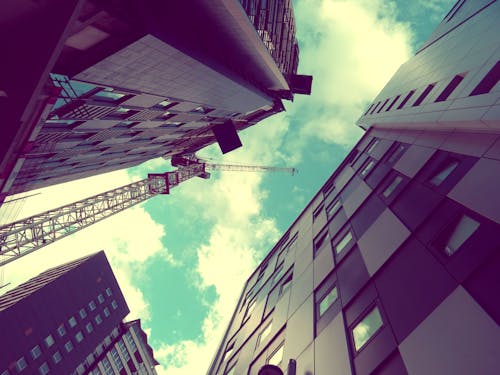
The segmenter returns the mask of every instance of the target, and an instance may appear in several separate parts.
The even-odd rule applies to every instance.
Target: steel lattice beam
[[[158,194],[168,194],[169,187],[167,181],[167,174],[162,175],[153,175],[146,179],[136,182],[51,210],[0,227],[0,267],[19,258],[89,226],[108,217],[144,201]]]

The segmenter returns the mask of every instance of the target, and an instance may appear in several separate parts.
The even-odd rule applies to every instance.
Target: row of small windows
[[[474,96],[489,93],[493,89],[500,79],[500,61],[497,62],[470,93],[469,96]],[[464,79],[467,73],[462,73],[454,76],[453,78],[437,97],[434,102],[438,103],[446,100]],[[383,101],[379,101],[370,105],[364,115],[372,114],[381,112],[389,101],[390,97]],[[415,107],[420,105],[435,87],[437,83],[430,83],[423,91],[417,99],[413,102],[412,106]],[[416,92],[416,90],[410,90],[401,102],[396,108],[396,110],[402,109]],[[388,112],[392,110],[394,106],[401,96],[401,94],[395,97],[387,108],[385,108],[384,112]]]
[[[19,373],[23,372],[28,366],[27,361],[24,356],[23,356],[16,361],[16,371]],[[29,355],[33,361],[37,359],[43,354],[40,345],[35,345],[30,351]],[[50,334],[43,339],[44,346],[48,349],[52,347],[55,343],[54,335]],[[52,356],[52,360],[53,364],[58,364],[62,359],[62,354],[57,350]],[[66,327],[62,323],[56,330],[59,337],[64,337],[67,333]],[[48,374],[50,367],[45,361],[39,368],[39,374]],[[65,351],[70,354],[74,347],[71,339],[64,344]],[[83,333],[79,331],[74,334],[74,340],[79,344],[84,338]],[[77,327],[77,322],[73,315],[68,320],[68,325],[72,328]],[[91,322],[87,322],[85,328],[87,334],[93,333],[94,328]],[[97,314],[94,319],[96,324],[99,325],[103,322],[100,314]],[[79,310],[79,314],[82,319],[86,317],[87,315],[85,308]],[[108,307],[104,307],[103,312],[106,317],[109,317],[111,313]],[[89,309],[92,311],[96,309],[96,305],[94,301],[89,302]],[[101,303],[104,303],[104,296],[100,293],[97,300]],[[118,308],[118,305],[114,299],[111,303],[111,305],[114,310]],[[112,290],[108,287],[105,292],[108,297],[112,296]],[[9,374],[8,369],[0,375]]]

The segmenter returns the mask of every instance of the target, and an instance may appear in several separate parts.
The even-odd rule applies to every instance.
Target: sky
[[[4,292],[46,269],[97,251],[104,249],[131,310],[127,319],[141,318],[160,366],[156,368],[160,375],[204,374],[208,369],[247,278],[318,190],[363,133],[354,123],[400,65],[408,59],[425,40],[453,4],[453,0],[392,1],[388,0],[294,0],[300,55],[299,73],[314,75],[312,94],[308,96],[297,95],[294,101],[285,103],[287,111],[274,116],[240,133],[243,147],[223,156],[216,145],[200,151],[197,155],[225,163],[239,162],[254,165],[285,166],[298,168],[299,172],[295,177],[284,173],[213,172],[211,180],[193,179],[176,188],[167,196],[159,196],[9,264],[0,271],[0,275],[8,285]],[[17,215],[18,219],[146,177],[150,172],[163,172],[169,168],[168,160],[156,159],[137,167],[42,189],[15,208],[20,212],[0,212],[0,219]]]

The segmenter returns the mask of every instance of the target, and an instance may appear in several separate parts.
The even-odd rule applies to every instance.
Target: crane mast
[[[248,171],[284,171],[294,173],[295,168],[283,168],[206,163],[202,160],[191,156],[177,158],[175,165],[180,167],[176,170],[159,174],[148,174],[148,178],[126,185],[53,209],[44,212],[0,227],[0,267],[15,260],[113,215],[145,201],[158,194],[169,194],[170,189],[193,177],[209,178],[210,174],[205,170]]]

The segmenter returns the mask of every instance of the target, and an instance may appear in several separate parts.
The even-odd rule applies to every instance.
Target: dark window
[[[196,108],[190,111],[190,112],[195,113],[207,114],[213,111],[215,109],[207,107],[200,106]]]
[[[434,102],[441,102],[446,100],[456,88],[464,78],[465,74],[461,74],[463,75],[456,75],[449,83],[437,98]]]
[[[445,252],[446,255],[451,256],[474,234],[479,227],[480,223],[466,214],[461,214],[453,219],[438,236],[434,243],[436,247]]]
[[[399,160],[409,147],[409,145],[408,144],[400,143],[395,143],[389,150],[385,157],[385,160],[387,164],[391,166],[393,165]]]
[[[159,128],[177,128],[183,125],[185,123],[180,122],[168,121],[158,127]]]
[[[165,121],[175,116],[177,114],[172,113],[167,111],[168,112],[163,113],[162,115],[155,118],[154,119],[154,120]]]
[[[332,242],[333,248],[336,255],[340,254],[341,252],[349,250],[351,248],[355,241],[352,231],[349,226],[347,228],[342,231]]]
[[[327,229],[324,229],[316,238],[314,241],[314,256],[316,256],[322,248],[324,245],[328,243],[329,234]]]
[[[470,95],[472,96],[479,95],[487,93],[497,84],[500,79],[500,61],[497,62],[473,90]]]
[[[399,105],[397,108],[398,110],[404,107],[404,106],[409,100],[415,92],[415,90],[411,90]]]
[[[106,117],[102,118],[106,120],[113,119],[118,119],[118,120],[122,119],[126,119],[138,113],[139,111],[126,108],[122,107],[118,107],[115,111],[109,114]]]
[[[321,205],[314,210],[313,215],[313,222],[319,217],[322,212],[324,207],[322,203]]]
[[[115,92],[111,89],[104,89],[94,94],[90,97],[90,99],[104,102],[113,103],[121,102],[122,100],[126,95],[124,94],[119,93]]]
[[[166,99],[161,102],[155,105],[154,107],[163,109],[167,109],[172,107],[178,104],[178,102],[172,101],[168,99]]]
[[[382,105],[377,111],[377,113],[380,113],[381,111],[385,106],[389,100],[389,98],[387,98]]]
[[[400,97],[400,95],[397,95],[388,107],[387,106],[386,112],[391,110],[392,108]]]
[[[293,273],[290,271],[284,278],[281,284],[279,294],[280,296],[287,292],[291,285],[293,277]]]
[[[435,84],[429,84],[424,90],[422,93],[416,100],[413,104],[414,108],[416,106],[419,106],[427,96],[432,90],[434,88]]]
[[[372,337],[383,327],[383,322],[381,314],[378,306],[373,306],[369,312],[364,315],[351,329],[355,350],[358,351],[368,343]]]
[[[365,152],[369,154],[373,151],[376,146],[380,143],[380,140],[377,138],[373,138],[369,143],[367,147]]]
[[[368,108],[364,114],[365,115],[369,114],[368,113],[372,108],[374,104],[372,103]]]
[[[341,207],[341,203],[340,198],[330,204],[326,209],[326,214],[328,218],[329,218],[333,217],[340,208]]]
[[[370,111],[370,115],[374,113],[374,112],[378,107],[380,105],[380,101],[378,102],[377,103],[374,108]]]
[[[371,159],[368,159],[362,167],[360,171],[360,174],[363,178],[367,176],[373,168],[375,165],[375,160],[370,158]]]
[[[431,185],[436,186],[440,186],[448,177],[458,166],[460,164],[458,160],[453,159],[449,159],[444,161],[435,171],[429,179],[428,181]]]
[[[113,126],[113,128],[122,128],[129,129],[140,123],[140,122],[127,121],[123,121]]]
[[[315,306],[315,325],[316,335],[318,335],[323,328],[327,326],[330,321],[340,312],[341,305],[338,291],[337,282],[335,278],[335,273],[330,273],[317,289],[314,294]]]

